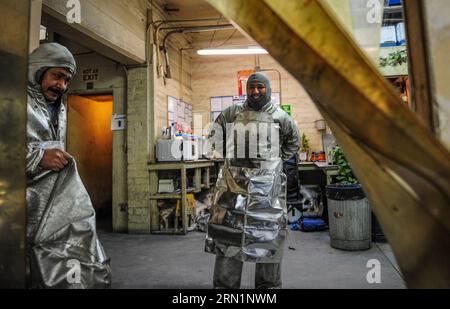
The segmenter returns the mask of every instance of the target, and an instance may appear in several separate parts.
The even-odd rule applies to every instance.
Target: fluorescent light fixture
[[[268,54],[268,52],[262,48],[260,47],[249,47],[247,48],[240,48],[218,49],[205,49],[199,50],[196,52],[200,55],[243,55],[264,54]]]

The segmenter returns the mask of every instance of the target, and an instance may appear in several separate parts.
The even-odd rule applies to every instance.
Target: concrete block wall
[[[166,127],[168,124],[168,108],[167,110],[168,95],[182,100],[187,103],[193,104],[193,94],[191,84],[191,60],[188,52],[185,51],[181,54],[179,50],[182,45],[177,42],[175,38],[171,40],[169,38],[169,56],[172,76],[171,79],[165,79],[162,77],[157,78],[155,82],[155,91],[156,95],[155,100],[156,126],[157,132],[157,136],[160,136],[162,127]],[[181,37],[178,34],[178,39]],[[184,59],[181,61],[181,56]],[[183,84],[181,87],[181,80]],[[182,74],[181,71],[181,65],[182,67]]]
[[[183,52],[183,66],[181,70],[181,55],[179,49],[188,44],[181,35],[174,35],[168,40],[169,56],[172,72],[172,79],[165,79],[161,76],[157,76],[155,68],[155,54],[152,59],[149,67],[136,68],[128,70],[128,87],[127,116],[128,124],[127,139],[128,165],[127,169],[128,177],[128,233],[150,233],[151,228],[150,224],[151,220],[149,208],[149,193],[150,183],[148,171],[148,163],[154,162],[155,144],[154,138],[160,136],[162,128],[168,125],[167,97],[172,96],[178,99],[182,99],[188,103],[192,103],[191,74],[191,64],[189,53]],[[153,20],[160,20],[164,18],[153,10]],[[183,87],[179,84],[182,79]],[[162,42],[163,32],[160,37]]]
[[[195,52],[191,53],[192,59],[192,89],[195,103],[193,107],[194,113],[202,116],[203,127],[211,121],[210,110],[210,98],[214,96],[227,96],[238,95],[238,91],[237,72],[241,70],[250,70],[255,68],[255,56],[198,56]],[[302,86],[269,55],[259,56],[259,62],[261,69],[275,69],[280,71],[281,75],[282,99],[282,104],[292,105],[293,113],[293,117],[299,127],[300,133],[304,132],[310,141],[311,151],[321,151],[323,148],[321,132],[315,128],[315,121],[323,118]],[[270,79],[273,92],[279,92],[278,74],[273,72],[265,72]]]
[[[168,95],[184,101],[184,102],[192,104],[193,94],[191,84],[191,60],[189,51],[181,50],[189,46],[187,38],[181,34],[172,34],[167,41],[168,52],[171,71],[171,79],[162,78],[162,72],[159,77],[155,75],[155,110],[156,118],[155,120],[156,136],[160,137],[162,128],[168,126]],[[162,10],[152,10],[152,16],[153,20],[164,20],[167,18],[160,12],[164,11]],[[161,45],[165,35],[168,31],[160,31],[159,41]],[[164,56],[161,52],[160,58],[162,62],[161,67],[165,67]],[[167,24],[163,27],[170,27],[170,24]],[[178,24],[177,26],[182,26]]]

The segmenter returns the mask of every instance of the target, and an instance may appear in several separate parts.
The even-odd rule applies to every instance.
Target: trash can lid
[[[359,184],[334,184],[326,186],[326,195],[328,199],[335,200],[360,200],[366,197],[361,185]]]

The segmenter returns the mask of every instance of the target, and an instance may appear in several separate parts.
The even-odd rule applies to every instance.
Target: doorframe
[[[69,111],[69,106],[68,97],[72,95],[79,96],[107,96],[105,95],[112,96],[113,101],[112,103],[113,111],[113,115],[115,110],[115,102],[116,98],[114,93],[114,89],[100,88],[101,89],[83,90],[70,90],[67,94],[67,114]],[[114,194],[115,190],[114,181],[114,164],[115,160],[114,153],[114,147],[117,146],[114,140],[114,133],[112,136],[112,147],[111,151],[112,161],[111,172],[112,170],[111,179],[112,185],[111,189],[112,199],[111,204],[112,218],[111,227],[114,232],[115,218],[116,214],[114,204]],[[68,134],[69,121],[67,124],[67,132]],[[67,118],[68,121],[68,115]],[[66,143],[67,146],[67,140]]]

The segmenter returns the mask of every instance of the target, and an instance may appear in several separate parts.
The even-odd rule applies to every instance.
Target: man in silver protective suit
[[[56,43],[43,44],[30,55],[29,64],[27,116],[27,167],[27,259],[29,284],[30,288],[102,288],[110,286],[111,274],[109,262],[96,234],[95,212],[88,194],[79,176],[74,158],[65,151],[67,120],[66,94],[70,81],[76,72],[76,61],[68,49]]]
[[[217,181],[209,221],[205,248],[207,252],[216,254],[213,284],[215,288],[240,288],[243,261],[256,262],[255,287],[259,289],[266,288],[281,288],[281,263],[287,230],[286,197],[286,176],[283,172],[283,164],[296,156],[300,146],[298,129],[292,118],[271,102],[271,87],[268,79],[263,73],[254,73],[249,78],[247,84],[247,99],[245,103],[229,107],[220,114],[213,126],[210,136],[215,156],[224,155],[224,164]]]

